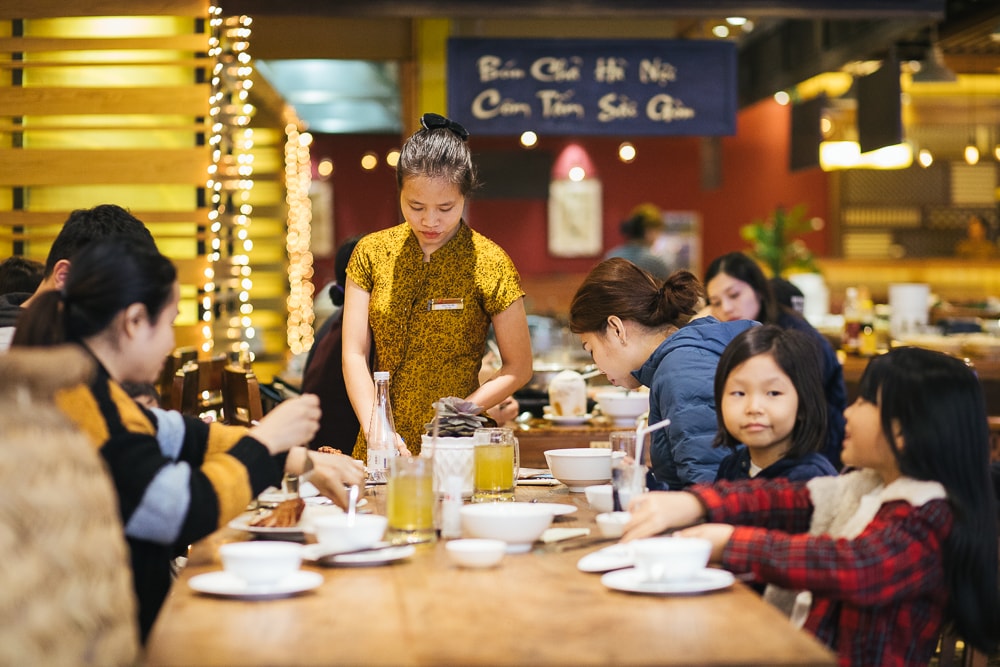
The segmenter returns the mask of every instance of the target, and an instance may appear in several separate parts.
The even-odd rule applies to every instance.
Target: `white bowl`
[[[302,545],[297,543],[276,541],[256,541],[252,542],[237,542],[224,544],[218,549],[224,569],[246,581],[249,586],[267,586],[275,583],[299,569],[302,557]]]
[[[649,393],[643,391],[608,390],[599,392],[595,396],[595,400],[599,405],[603,414],[611,418],[615,424],[634,426],[638,417],[649,411]]]
[[[611,481],[611,450],[599,448],[567,448],[561,449],[546,450],[544,454],[552,476],[567,486],[573,492],[584,492],[587,486],[597,485]]]
[[[591,508],[598,512],[609,512],[613,511],[613,506],[612,485],[608,484],[594,485],[585,487],[584,492]]]
[[[521,553],[529,551],[531,546],[551,524],[554,516],[550,509],[530,503],[518,502],[499,502],[464,505],[460,511],[463,536],[501,540],[507,543],[507,553]]]
[[[630,512],[624,511],[619,511],[617,512],[608,512],[597,514],[595,518],[600,532],[604,537],[611,538],[617,538],[622,536],[625,526],[631,518]]]
[[[313,520],[317,540],[325,550],[336,551],[344,551],[371,547],[382,539],[387,525],[387,518],[381,515],[371,514],[357,514],[354,518],[353,525],[346,513],[323,515]]]
[[[487,568],[497,566],[502,560],[508,544],[502,540],[492,539],[459,539],[446,542],[446,550],[452,561],[459,566],[469,568]]]
[[[657,537],[632,541],[634,564],[642,581],[675,581],[688,579],[707,566],[711,553],[712,543],[707,539],[686,537]]]

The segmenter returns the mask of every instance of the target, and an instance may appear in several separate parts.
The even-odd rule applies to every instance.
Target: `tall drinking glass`
[[[473,438],[474,458],[474,485],[472,502],[482,502],[513,501],[519,463],[518,442],[511,428],[481,428],[475,430]]]
[[[396,456],[389,459],[389,475],[387,481],[387,516],[388,522],[386,539],[395,544],[431,542],[436,540],[434,513],[436,498],[433,488],[433,473],[434,461],[432,457],[416,456]]]
[[[645,491],[645,480],[646,468],[642,465],[636,465],[635,459],[636,447],[636,431],[632,430],[612,431],[610,435],[612,484],[615,492],[620,500],[621,510],[627,510],[630,500]]]

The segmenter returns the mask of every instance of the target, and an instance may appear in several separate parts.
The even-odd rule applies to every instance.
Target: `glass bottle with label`
[[[875,317],[874,306],[871,299],[865,299],[861,302],[860,313],[860,327],[858,351],[859,355],[866,357],[871,357],[876,355],[878,350],[877,345],[877,335],[875,327]]]
[[[842,338],[842,349],[848,354],[856,354],[859,348],[861,324],[860,319],[860,305],[858,291],[857,287],[847,287],[845,294],[845,300],[843,306],[843,310],[844,328]]]
[[[389,372],[379,371],[374,373],[375,389],[375,398],[369,428],[367,434],[367,473],[369,482],[380,483],[385,483],[390,458],[396,456],[396,438],[389,391]]]

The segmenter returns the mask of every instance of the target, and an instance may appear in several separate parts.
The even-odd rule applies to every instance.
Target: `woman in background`
[[[319,397],[322,412],[319,428],[311,443],[309,448],[331,447],[347,455],[351,456],[359,433],[360,425],[349,401],[343,373],[343,308],[347,266],[354,249],[361,237],[355,236],[345,241],[337,250],[334,263],[335,283],[329,287],[328,295],[335,309],[318,330],[314,344],[308,354],[303,373],[302,392],[313,394]]]
[[[609,250],[605,255],[604,259],[620,257],[628,260],[645,270],[659,280],[665,280],[671,272],[671,268],[664,259],[650,250],[665,227],[660,208],[650,202],[635,207],[625,221],[621,222],[619,229],[626,242]]]
[[[714,259],[706,271],[705,284],[711,314],[720,321],[754,320],[764,324],[774,324],[783,328],[802,331],[810,336],[821,364],[824,393],[827,405],[827,432],[823,453],[838,471],[841,466],[840,451],[844,433],[844,421],[843,412],[846,406],[846,389],[841,365],[830,343],[796,311],[777,302],[770,284],[758,264],[743,252],[732,252]]]

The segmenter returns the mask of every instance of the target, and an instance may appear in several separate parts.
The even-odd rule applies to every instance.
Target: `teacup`
[[[331,514],[317,517],[313,522],[317,540],[324,549],[331,552],[364,549],[372,546],[381,540],[386,529],[387,521],[386,516],[371,514],[358,514],[352,518],[345,514]]]
[[[707,539],[684,537],[660,537],[636,540],[632,544],[634,564],[641,580],[651,582],[668,582],[689,579],[707,566],[711,553],[712,543]]]
[[[623,535],[625,525],[629,522],[631,515],[628,511],[615,511],[597,514],[595,519],[602,536],[608,538],[617,538]]]
[[[286,576],[296,572],[300,567],[302,555],[302,545],[296,543],[276,541],[256,541],[227,543],[220,546],[219,553],[225,570],[243,580],[251,587],[265,587],[275,584]]]

